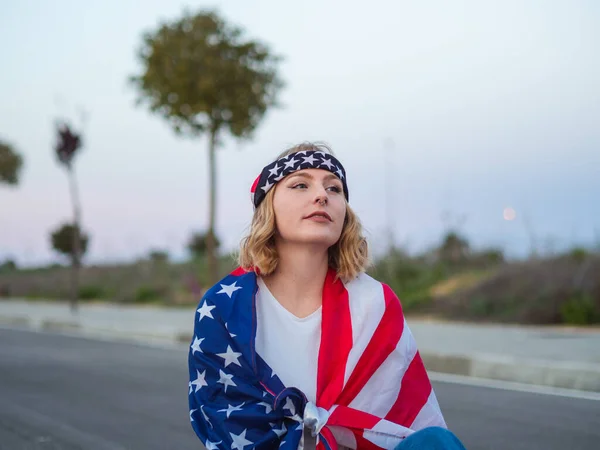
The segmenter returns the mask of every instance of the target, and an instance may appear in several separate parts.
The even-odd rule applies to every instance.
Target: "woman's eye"
[[[305,188],[308,186],[304,183],[299,183],[292,186],[293,189],[300,188]]]
[[[339,187],[335,186],[330,186],[332,187],[328,188],[334,192],[339,193],[341,192],[341,189]]]

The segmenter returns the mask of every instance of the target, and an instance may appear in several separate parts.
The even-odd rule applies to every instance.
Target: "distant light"
[[[504,220],[511,221],[515,219],[516,217],[516,211],[512,208],[508,207],[503,210],[503,216]]]

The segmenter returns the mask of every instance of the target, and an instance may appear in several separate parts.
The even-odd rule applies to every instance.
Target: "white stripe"
[[[444,428],[447,428],[447,426],[439,406],[435,393],[432,389],[427,401],[411,425],[410,428],[416,431],[432,426],[436,426]]]
[[[364,411],[382,418],[386,416],[395,403],[399,395],[404,375],[415,355],[417,351],[416,343],[405,319],[403,332],[394,351],[385,360],[371,377],[361,391],[349,405],[349,407]]]
[[[356,439],[352,431],[347,428],[339,426],[328,426],[329,430],[330,430],[339,446],[346,447],[352,449],[357,449],[357,444]]]
[[[382,284],[365,273],[361,273],[357,278],[345,285],[348,295],[350,308],[353,343],[352,349],[349,353],[345,371],[344,388],[359,359],[364,352],[380,322],[385,310],[385,301]]]
[[[413,433],[415,431],[386,420],[381,420],[370,430],[366,430],[363,434],[363,437],[374,444],[383,449],[394,449],[401,441],[403,439]]]

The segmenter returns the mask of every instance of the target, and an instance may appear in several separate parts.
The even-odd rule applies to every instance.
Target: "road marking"
[[[432,381],[481,387],[522,392],[535,394],[550,395],[564,397],[600,401],[600,392],[584,391],[562,388],[529,384],[490,379],[479,378],[428,371],[429,376]]]

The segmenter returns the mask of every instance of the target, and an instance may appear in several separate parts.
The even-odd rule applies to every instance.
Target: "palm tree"
[[[73,209],[73,222],[74,226],[73,241],[73,248],[71,290],[71,309],[74,313],[77,309],[79,279],[79,272],[82,252],[80,235],[79,231],[81,228],[81,208],[78,187],[73,164],[74,159],[82,145],[82,140],[81,136],[73,131],[65,122],[57,124],[57,141],[55,147],[56,155],[60,164],[66,169],[69,180],[71,197]]]

